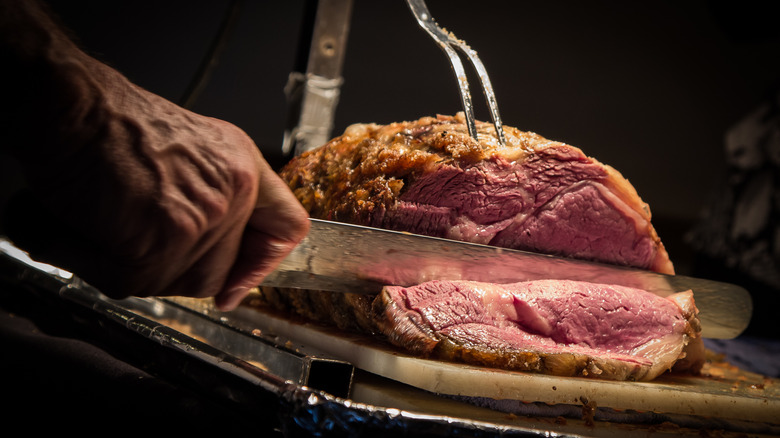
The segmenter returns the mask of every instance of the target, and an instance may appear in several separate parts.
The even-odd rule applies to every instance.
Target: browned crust
[[[577,377],[600,378],[625,381],[637,381],[644,380],[648,375],[649,366],[643,366],[622,361],[595,358],[584,354],[566,353],[549,353],[515,350],[497,351],[493,349],[462,344],[443,338],[437,346],[434,356],[438,358],[451,361],[514,371],[529,372],[564,377]]]
[[[381,217],[396,206],[399,197],[415,178],[441,164],[465,167],[490,158],[500,158],[512,162],[560,157],[599,165],[604,170],[598,180],[650,225],[651,214],[649,207],[638,195],[635,189],[617,170],[585,155],[579,148],[563,143],[549,140],[535,133],[522,131],[510,126],[504,126],[507,139],[505,147],[499,144],[491,124],[478,122],[479,142],[469,136],[462,114],[451,116],[424,117],[414,121],[393,123],[388,125],[358,124],[350,126],[343,134],[324,145],[294,158],[279,173],[312,217],[371,226],[371,218]],[[650,269],[673,275],[674,268],[664,247],[654,228],[648,224],[647,233],[655,243],[657,256]]]
[[[454,116],[424,117],[418,120],[385,125],[365,124],[354,125],[325,145],[293,159],[280,173],[312,217],[353,223],[366,224],[373,215],[392,209],[405,188],[420,175],[441,164],[465,167],[492,157],[513,161],[541,159],[562,156],[570,160],[580,160],[601,165],[604,171],[599,180],[649,223],[650,208],[640,199],[634,188],[618,171],[587,156],[578,148],[562,143],[548,140],[537,134],[505,126],[508,141],[506,146],[499,145],[491,124],[479,122],[480,142],[469,137],[462,114]],[[375,298],[370,296],[262,288],[261,293],[268,305],[293,312],[305,318],[334,325],[345,330],[354,330],[366,333],[384,333],[391,342],[401,344],[401,339],[419,339],[414,345],[403,344],[404,348],[418,355],[499,368],[564,376],[596,376],[607,375],[623,380],[643,380],[647,371],[644,367],[610,361],[601,361],[585,355],[492,350],[481,347],[457,344],[430,331],[426,324],[412,317],[400,327],[389,322],[393,304],[379,296]],[[659,272],[674,273],[667,254],[654,229],[647,230],[658,246],[657,262],[651,268]]]
[[[510,146],[501,148],[487,130],[489,124],[479,123],[484,139],[480,144],[470,137],[462,120],[456,116],[426,117],[410,122],[398,122],[387,125],[365,124],[352,125],[341,135],[323,146],[296,157],[281,170],[280,175],[286,181],[312,217],[349,222],[360,222],[362,218],[378,209],[390,209],[406,183],[433,166],[444,162],[459,164],[475,163],[501,151],[508,152],[517,160],[551,143],[540,136],[510,127],[505,127]]]
[[[391,298],[387,291],[385,289],[373,300],[372,309],[372,318],[376,325],[377,330],[384,335],[392,343],[418,355],[426,357],[432,355],[437,348],[441,338],[431,330],[430,326],[424,321],[421,315],[408,312],[402,312]],[[399,318],[402,313],[405,317]]]

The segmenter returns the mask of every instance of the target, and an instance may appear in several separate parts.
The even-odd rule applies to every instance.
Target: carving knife
[[[692,290],[702,326],[702,336],[709,338],[731,339],[742,333],[749,323],[752,313],[752,301],[749,293],[742,287],[732,284],[684,276],[659,274],[654,272],[503,248],[315,219],[311,219],[311,229],[307,236],[260,285],[265,286],[366,294],[378,294],[385,285],[409,286],[432,280],[469,280],[504,284],[515,282],[543,279],[564,279],[606,284],[615,284],[643,289],[664,297],[677,292]]]

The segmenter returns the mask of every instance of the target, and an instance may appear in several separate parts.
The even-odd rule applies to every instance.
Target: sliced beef
[[[623,265],[672,274],[675,270],[650,220],[650,210],[633,188],[616,170],[589,157],[578,148],[505,126],[507,144],[499,145],[492,124],[478,122],[479,142],[469,136],[463,115],[427,117],[414,121],[386,125],[356,124],[328,143],[291,160],[280,173],[312,217],[434,236]],[[558,343],[542,336],[546,319],[525,323],[525,337],[541,344],[523,349],[504,335],[517,321],[498,327],[478,321],[443,327],[416,321],[422,317],[400,307],[393,313],[395,301],[389,299],[390,290],[377,298],[366,296],[263,288],[260,298],[267,304],[346,329],[373,333],[382,332],[414,351],[499,366],[560,374],[599,373],[617,378],[642,378],[655,374],[656,365],[626,353],[607,353],[602,344],[586,350],[586,345],[569,341],[570,351],[564,356]],[[643,345],[670,346],[668,357],[678,357],[681,336],[675,335],[674,342],[663,336]],[[371,307],[383,309],[380,318],[370,311]],[[476,305],[461,301],[449,303],[454,306]],[[598,305],[598,300],[591,300],[581,306]],[[654,302],[669,309],[669,301]],[[656,355],[665,349],[652,348]]]
[[[539,280],[503,285],[461,281],[433,281],[409,288],[387,286],[374,302],[378,326],[391,342],[416,354],[486,366],[564,376],[584,376],[617,380],[650,380],[674,366],[678,360],[687,357],[686,366],[696,369],[702,364],[700,330],[691,291],[662,298],[639,289],[574,281]]]
[[[293,159],[280,173],[313,217],[492,245],[574,257],[673,274],[673,266],[650,221],[649,207],[638,196],[633,186],[614,169],[588,157],[578,148],[506,126],[507,145],[499,146],[491,124],[478,122],[479,142],[469,136],[462,115],[433,117],[381,126],[370,124],[354,125],[326,145]]]

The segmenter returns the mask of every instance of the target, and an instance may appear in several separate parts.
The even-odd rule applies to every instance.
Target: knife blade
[[[470,280],[504,284],[523,281],[546,279],[575,280],[606,284],[615,284],[643,289],[664,297],[680,291],[693,290],[704,337],[726,339],[737,337],[748,326],[752,313],[752,300],[748,291],[737,285],[710,280],[678,275],[667,275],[639,269],[635,269],[523,251],[316,219],[311,219],[311,229],[304,239],[260,285],[265,286],[364,294],[378,294],[385,285],[411,286],[432,280]]]

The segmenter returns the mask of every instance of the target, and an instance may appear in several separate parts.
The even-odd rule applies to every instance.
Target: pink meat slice
[[[575,281],[539,280],[504,285],[462,281],[432,281],[408,288],[387,286],[374,303],[378,314],[382,315],[380,327],[391,342],[417,354],[460,360],[476,364],[566,376],[585,376],[619,380],[650,380],[673,367],[682,357],[700,364],[700,359],[688,355],[701,355],[698,322],[691,292],[683,292],[663,298],[639,289]]]

